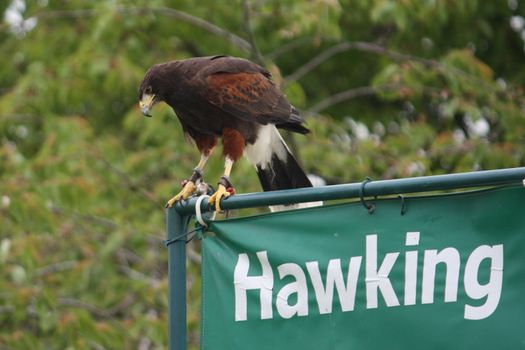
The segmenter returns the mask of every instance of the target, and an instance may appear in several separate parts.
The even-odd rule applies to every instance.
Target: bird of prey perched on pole
[[[156,64],[148,70],[139,88],[139,105],[143,114],[149,117],[152,107],[157,103],[163,101],[172,107],[181,123],[184,133],[194,140],[201,154],[200,159],[191,176],[184,184],[182,191],[168,201],[167,206],[171,207],[178,201],[189,197],[196,191],[196,181],[202,178],[205,164],[216,146],[218,138],[221,138],[223,154],[225,158],[224,173],[219,182],[218,189],[208,200],[219,211],[221,199],[230,196],[232,186],[229,177],[234,163],[243,155],[256,167],[258,177],[264,191],[299,188],[313,186],[277,130],[279,128],[306,135],[310,131],[302,125],[304,121],[271,79],[271,74],[265,69],[249,60],[221,55],[211,57],[201,57]]]

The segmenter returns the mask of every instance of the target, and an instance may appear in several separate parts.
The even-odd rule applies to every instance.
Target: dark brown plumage
[[[310,131],[302,125],[303,121],[298,112],[288,101],[271,79],[270,73],[259,65],[244,59],[225,56],[214,56],[175,61],[155,65],[148,70],[139,88],[139,99],[142,113],[149,116],[150,110],[154,104],[163,101],[173,108],[182,125],[184,132],[194,140],[201,154],[201,161],[189,181],[190,185],[168,202],[169,207],[178,200],[188,197],[193,190],[195,181],[201,176],[204,164],[216,145],[218,137],[222,137],[223,153],[226,159],[224,176],[218,192],[223,192],[229,183],[228,177],[233,163],[245,154],[247,158],[256,168],[264,190],[271,190],[312,186],[310,182],[293,157],[275,127],[305,134]],[[228,196],[224,192],[212,197],[211,201],[219,208],[220,197]]]

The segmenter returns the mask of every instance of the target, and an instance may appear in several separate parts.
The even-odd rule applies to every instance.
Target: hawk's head
[[[150,111],[155,104],[166,99],[165,97],[169,83],[166,81],[167,77],[165,70],[165,64],[158,64],[151,67],[147,72],[139,88],[138,98],[141,111],[146,117],[151,117]]]

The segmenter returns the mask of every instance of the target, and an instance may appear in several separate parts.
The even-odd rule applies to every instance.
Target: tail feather
[[[280,123],[276,124],[277,129],[278,128],[283,129],[302,134],[307,134],[311,131],[309,129],[302,125],[305,122],[303,118],[300,116],[298,111],[292,105],[292,113],[287,121],[285,122]]]
[[[245,147],[245,155],[249,162],[256,167],[258,176],[264,191],[268,191],[308,187],[312,186],[310,181],[287,146],[277,130],[275,125],[268,124],[259,127],[256,142]]]
[[[256,168],[259,180],[264,191],[268,191],[312,187],[310,180],[290,151],[274,125],[268,125],[261,127],[257,141],[252,145],[247,146],[245,150],[245,154],[247,158]],[[305,203],[292,206],[278,206],[270,207],[273,211],[296,208],[307,207],[317,205],[322,205],[322,201],[313,203]]]
[[[258,178],[264,191],[270,191],[286,189],[290,189],[308,187],[313,187],[307,176],[301,168],[293,155],[286,149],[286,159],[281,159],[277,154],[273,154],[271,158],[270,163],[264,166],[260,164],[256,166]]]
[[[285,122],[287,123],[275,124],[278,128],[302,134],[307,134],[311,131],[309,129],[301,125],[294,122]]]

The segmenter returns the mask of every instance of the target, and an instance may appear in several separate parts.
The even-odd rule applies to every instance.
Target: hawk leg
[[[202,180],[203,174],[203,170],[206,163],[213,148],[205,153],[201,153],[201,158],[197,166],[193,171],[191,176],[188,180],[182,181],[183,189],[176,195],[169,200],[166,205],[167,208],[171,208],[177,202],[189,198],[197,189],[197,181]]]
[[[195,168],[193,174],[189,179],[182,182],[184,188],[180,192],[169,200],[166,205],[167,208],[171,208],[177,201],[184,200],[190,197],[194,193],[197,188],[196,184],[197,180],[202,179],[202,172],[199,168]]]
[[[224,174],[218,183],[218,189],[208,200],[209,204],[215,207],[215,211],[218,212],[222,211],[221,206],[220,208],[220,203],[223,198],[227,198],[235,192],[231,183],[229,180],[229,176],[234,162],[230,158],[226,157]]]

